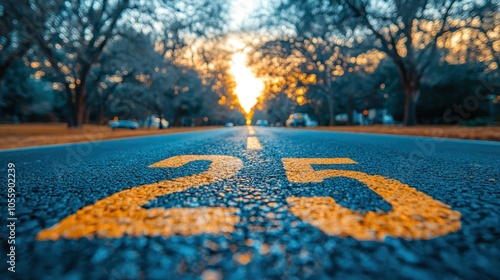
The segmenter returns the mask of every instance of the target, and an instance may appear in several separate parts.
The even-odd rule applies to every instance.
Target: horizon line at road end
[[[424,139],[429,141],[467,143],[471,144],[492,145],[500,145],[500,140],[484,140],[461,138],[451,138],[415,135],[401,134],[378,132],[348,131],[343,131],[330,129],[312,128],[301,129],[293,128],[284,128],[282,127],[278,129],[286,129],[291,131],[296,130],[324,133],[354,134],[374,136],[391,137],[396,137],[414,139]],[[97,140],[92,140],[68,142],[55,144],[46,144],[29,146],[0,149],[0,153],[9,152],[24,151],[48,148],[64,147],[67,146],[80,144],[113,141],[117,141],[129,139],[150,137],[163,136],[175,134],[186,134],[204,131],[226,129],[223,127],[218,126],[216,127],[207,127],[202,130],[176,131],[174,132],[158,134],[140,135],[127,136]]]
[[[127,136],[121,137],[96,140],[79,141],[62,143],[54,144],[46,144],[30,146],[9,148],[0,148],[0,153],[9,152],[26,151],[39,149],[50,148],[64,147],[74,145],[90,143],[95,143],[113,141],[117,141],[137,138],[156,137],[162,136],[183,134],[187,134],[205,131],[220,130],[224,129],[224,127],[219,126],[213,127],[207,127],[206,129],[200,130],[176,131],[168,133],[156,134]]]

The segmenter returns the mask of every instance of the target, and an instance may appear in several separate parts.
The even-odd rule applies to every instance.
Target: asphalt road
[[[234,127],[216,130],[7,151],[0,152],[0,167],[3,183],[1,204],[2,222],[7,225],[14,222],[16,230],[2,225],[1,240],[2,255],[0,279],[278,279],[318,279],[329,278],[352,279],[500,279],[500,143],[315,131],[295,129]],[[15,211],[9,216],[7,201],[8,173],[15,173]],[[13,231],[15,235],[15,273],[8,270],[12,244],[8,244]]]

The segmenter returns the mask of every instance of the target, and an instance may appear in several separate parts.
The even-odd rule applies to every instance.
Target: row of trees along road
[[[91,120],[100,124],[111,115],[118,115],[123,118],[145,118],[149,113],[164,117],[179,125],[185,124],[185,119],[203,119],[206,124],[213,120],[244,120],[243,113],[234,94],[234,82],[228,74],[230,50],[213,47],[224,45],[223,38],[228,6],[225,0],[122,0],[118,1],[102,0],[85,1],[75,0],[31,0],[5,1],[0,1],[0,84],[0,104],[4,112],[19,113],[24,110],[12,109],[12,98],[28,103],[32,98],[26,96],[26,90],[36,91],[37,86],[19,88],[19,78],[16,73],[22,72],[38,84],[49,85],[56,94],[52,105],[68,123],[69,127],[78,127]]]
[[[382,99],[374,103],[387,103],[387,89],[393,95],[403,95],[392,98],[402,110],[405,125],[413,125],[417,123],[416,107],[423,94],[439,94],[442,98],[462,103],[464,96],[440,92],[444,84],[449,85],[447,90],[464,91],[452,85],[458,82],[463,86],[464,77],[468,82],[465,96],[473,94],[481,79],[498,80],[500,41],[500,27],[499,0],[468,1],[445,0],[285,0],[276,2],[272,11],[261,15],[259,19],[258,43],[254,43],[249,64],[265,82],[265,93],[254,110],[267,110],[269,114],[282,115],[283,107],[291,108],[308,105],[321,119],[321,112],[327,112],[329,125],[334,125],[336,110],[340,108],[348,114],[351,123],[353,109],[365,109],[377,93]],[[494,88],[483,94],[498,94],[498,83],[493,82]],[[295,105],[290,105],[286,98],[294,100]],[[424,101],[433,100],[425,96]]]

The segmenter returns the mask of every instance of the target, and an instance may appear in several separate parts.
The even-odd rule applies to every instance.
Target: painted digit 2
[[[119,192],[101,200],[92,205],[84,207],[50,228],[42,230],[37,236],[37,240],[56,240],[61,238],[78,239],[83,237],[118,238],[125,235],[132,236],[163,236],[167,237],[175,234],[194,235],[203,233],[214,234],[233,231],[234,225],[239,223],[238,208],[207,207],[197,208],[176,208],[166,209],[162,208],[146,209],[142,207],[154,198],[223,180],[234,176],[243,166],[242,161],[236,157],[215,155],[184,155],[166,159],[150,166],[164,168],[179,167],[193,161],[202,160],[212,161],[208,170],[199,174],[135,187]]]

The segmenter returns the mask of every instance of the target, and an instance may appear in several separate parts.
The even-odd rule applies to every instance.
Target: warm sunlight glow
[[[261,94],[264,87],[263,81],[257,78],[251,70],[245,65],[246,57],[245,53],[237,53],[232,56],[231,67],[230,71],[234,77],[236,84],[235,92],[243,109],[248,113],[251,109],[256,103],[258,98]]]

